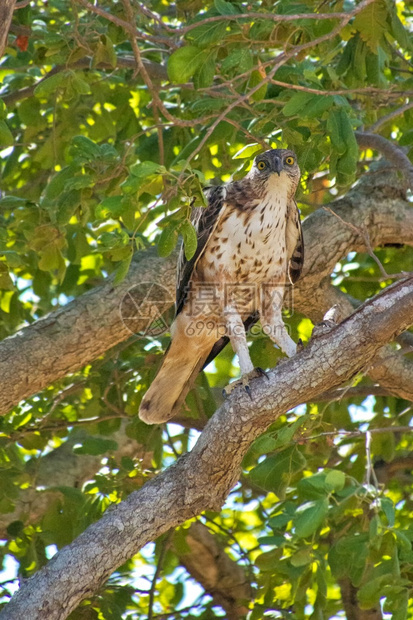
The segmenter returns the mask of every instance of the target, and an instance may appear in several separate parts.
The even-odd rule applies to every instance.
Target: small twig
[[[318,89],[300,85],[288,83],[272,79],[271,83],[277,86],[292,90],[296,90],[301,92],[305,92],[322,96],[331,95],[339,95],[362,94],[385,94],[387,97],[392,91],[388,89],[373,87],[366,87],[351,89],[344,89],[330,90]],[[397,91],[397,96],[406,91]]]
[[[396,109],[384,116],[380,118],[369,128],[369,132],[374,132],[378,130],[381,126],[394,118],[402,114],[413,107],[413,101],[412,101]]]
[[[413,274],[413,272],[401,272],[389,274],[385,276],[375,277],[349,276],[341,274],[336,277],[343,277],[344,281],[359,282],[381,282],[386,281],[390,279],[394,280],[398,280],[403,279]]]
[[[387,390],[379,385],[362,385],[360,386],[350,386],[345,388],[341,388],[323,393],[316,397],[314,402],[329,402],[340,401],[345,398],[364,397],[372,395],[379,396],[391,396],[391,393]]]
[[[268,144],[264,139],[254,135],[245,128],[239,123],[233,119],[229,118],[226,118],[226,122],[233,126],[234,127],[239,131],[241,132],[249,139],[260,144],[264,149],[268,149]]]
[[[356,13],[354,12],[328,13],[302,13],[286,15],[282,14],[263,13],[255,12],[226,15],[213,16],[197,22],[175,31],[175,32],[181,36],[194,29],[204,25],[221,21],[234,21],[241,19],[255,20],[260,19],[267,21],[273,21],[277,23],[294,22],[301,19],[306,19],[327,20],[331,19],[350,20]],[[374,0],[369,0],[361,6],[357,7],[357,13],[368,4]]]
[[[382,275],[383,279],[387,280],[392,277],[386,272],[381,262],[375,254],[372,248],[368,232],[365,227],[361,228],[356,226],[350,222],[346,221],[342,218],[334,211],[329,207],[323,207],[323,209],[336,217],[345,225],[355,232],[357,235],[362,237],[365,243],[367,252],[376,263],[378,266]]]
[[[164,430],[166,434],[168,439],[168,443],[173,453],[176,458],[179,458],[180,455],[176,449],[172,438],[170,434],[168,429],[168,425],[165,425],[165,426]]]
[[[148,614],[147,620],[153,620],[153,608],[155,595],[156,585],[157,580],[161,571],[163,562],[168,549],[173,530],[170,530],[163,541],[156,568],[149,593]]]
[[[139,38],[157,43],[160,43],[175,47],[169,39],[151,36],[152,35],[147,35],[139,31],[135,26],[133,22],[129,23],[128,21],[124,20],[85,0],[77,0],[77,2],[90,11],[122,28],[134,37]]]
[[[410,434],[413,430],[413,426],[391,426],[387,427],[383,427],[370,429],[367,431],[358,430],[352,431],[341,430],[335,431],[328,431],[322,432],[312,436],[304,438],[306,441],[310,441],[318,439],[321,437],[330,436],[338,436],[342,435],[351,438],[355,438],[364,436],[367,432],[373,434],[378,434],[390,432],[399,433],[404,433],[409,432]],[[412,408],[408,408],[408,410]]]
[[[14,10],[18,10],[24,8],[30,4],[31,0],[22,0],[18,2],[17,1],[14,7]]]
[[[375,472],[371,457],[371,449],[372,433],[368,430],[365,434],[365,439],[366,461],[366,475],[365,477],[366,485],[373,485],[377,489],[379,485]]]

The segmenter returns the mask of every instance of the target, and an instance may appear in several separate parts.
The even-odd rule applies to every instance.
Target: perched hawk
[[[176,303],[176,318],[171,330],[172,340],[157,375],[142,401],[139,414],[142,420],[150,424],[165,422],[177,414],[199,371],[216,356],[229,340],[239,359],[242,383],[249,392],[248,379],[258,374],[251,361],[245,331],[260,318],[263,331],[290,357],[296,353],[296,345],[287,332],[281,315],[285,284],[289,281],[293,284],[300,276],[303,262],[304,252],[299,212],[294,197],[301,176],[294,151],[280,149],[271,149],[257,156],[250,171],[242,180],[207,189],[208,206],[194,208],[193,221],[198,237],[197,250],[191,260],[186,260],[182,249],[179,257]]]

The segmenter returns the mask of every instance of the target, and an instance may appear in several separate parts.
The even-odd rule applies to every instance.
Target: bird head
[[[284,177],[287,181],[291,189],[291,193],[294,193],[298,185],[300,177],[300,170],[297,161],[297,157],[294,152],[288,149],[270,149],[258,155],[255,159],[252,167],[248,175],[253,181],[265,184],[275,175],[279,177]]]

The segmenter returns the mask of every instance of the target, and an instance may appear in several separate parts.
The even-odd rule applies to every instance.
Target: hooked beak
[[[279,177],[283,168],[283,164],[281,159],[280,158],[276,158],[273,163],[273,171],[277,173]]]

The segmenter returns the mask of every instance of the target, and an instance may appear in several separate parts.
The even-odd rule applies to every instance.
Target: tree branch
[[[241,601],[250,601],[253,597],[253,592],[243,567],[232,560],[218,542],[216,537],[211,534],[206,526],[198,521],[190,526],[185,539],[188,546],[188,551],[184,553],[179,553],[180,561],[193,578],[197,580],[202,586],[213,598],[215,603],[219,605],[226,611],[228,620],[237,620],[247,614],[248,610]]]
[[[403,172],[407,185],[413,193],[413,165],[402,149],[397,145],[391,142],[382,136],[372,133],[355,131],[355,136],[358,143],[361,148],[367,148],[378,151],[390,162]]]
[[[0,4],[0,59],[3,55],[7,44],[7,39],[15,7],[16,0],[3,0]]]
[[[158,258],[153,250],[138,255],[132,263],[128,276],[119,286],[114,287],[111,279],[46,317],[41,319],[0,343],[0,413],[6,413],[21,400],[36,393],[53,382],[81,368],[117,344],[131,337],[131,333],[122,320],[120,305],[130,289],[142,283],[158,283],[170,297],[168,302],[165,297],[159,299],[159,304],[165,307],[173,304],[175,276],[176,254],[172,254],[168,260]],[[388,243],[405,243],[413,246],[413,211],[409,202],[404,199],[398,178],[388,170],[381,169],[378,173],[370,173],[343,199],[332,203],[331,208],[341,219],[321,209],[310,215],[303,223],[306,252],[303,276],[294,287],[294,309],[307,316],[317,324],[327,310],[338,302],[346,315],[353,311],[353,306],[345,295],[330,284],[330,276],[337,262],[351,251],[367,251],[363,230],[367,230],[372,247]],[[146,327],[146,321],[136,323],[135,332]]]
[[[239,476],[241,461],[252,441],[266,430],[275,419],[290,409],[309,399],[315,399],[319,393],[341,384],[365,368],[381,347],[410,326],[413,320],[413,277],[386,288],[384,292],[364,304],[351,316],[329,332],[312,340],[303,351],[269,373],[269,380],[256,379],[252,385],[253,401],[241,390],[236,391],[212,417],[192,451],[179,459],[177,463],[146,484],[140,491],[131,494],[125,501],[109,510],[100,521],[92,525],[71,544],[64,548],[41,570],[23,584],[20,590],[0,614],[1,620],[29,617],[33,620],[64,620],[85,597],[91,596],[116,568],[132,556],[143,546],[163,533],[206,510],[218,510]]]
[[[413,108],[413,101],[410,101],[402,106],[379,118],[374,124],[369,127],[369,132],[375,132],[384,124],[402,114],[412,108]]]

